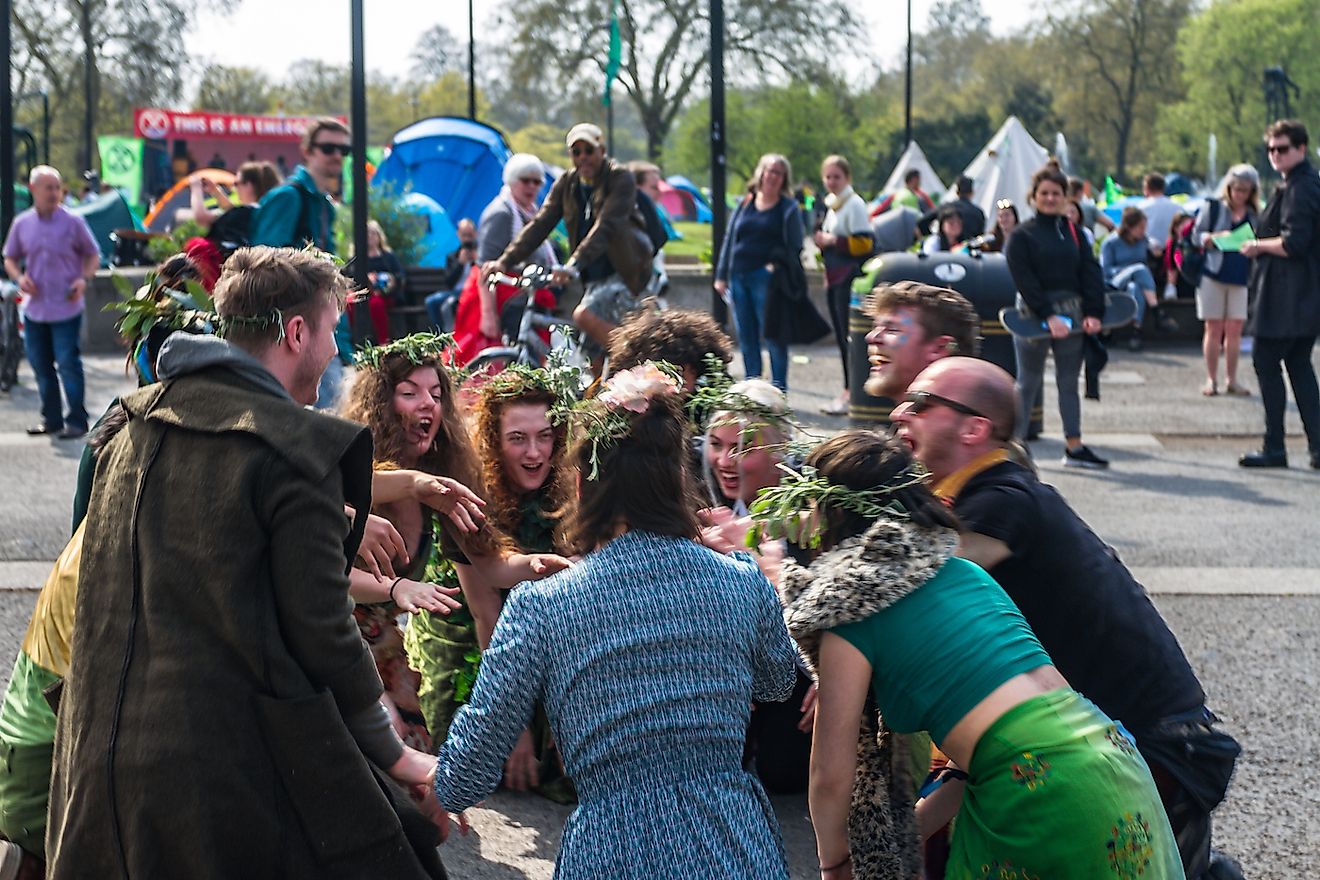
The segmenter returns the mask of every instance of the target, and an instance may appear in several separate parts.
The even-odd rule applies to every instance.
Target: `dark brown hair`
[[[896,283],[878,285],[868,297],[865,310],[873,318],[882,312],[906,307],[915,310],[918,322],[929,339],[950,336],[957,345],[957,354],[975,356],[979,350],[980,319],[971,303],[956,291],[913,281],[901,281]]]
[[[323,131],[335,131],[347,135],[351,134],[350,130],[346,124],[334,117],[324,116],[316,119],[308,125],[301,140],[301,147],[303,151],[309,150],[316,141],[316,137]]]
[[[1266,139],[1273,137],[1286,137],[1294,147],[1305,146],[1309,144],[1309,136],[1305,125],[1296,119],[1284,119],[1272,123],[1266,130],[1264,135]]]
[[[1164,193],[1166,186],[1166,181],[1163,175],[1155,172],[1146,174],[1143,180],[1143,187],[1153,192]]]
[[[374,446],[374,459],[378,470],[393,470],[403,466],[401,459],[406,437],[393,403],[395,388],[417,368],[435,369],[441,389],[440,424],[435,441],[416,463],[416,469],[429,474],[451,478],[484,496],[478,461],[466,428],[453,383],[445,366],[437,358],[424,358],[416,364],[403,354],[392,354],[384,357],[379,368],[360,367],[342,409],[342,416],[370,428]],[[488,556],[510,546],[508,539],[488,522],[474,534],[453,534],[463,551]]]
[[[708,313],[675,309],[660,311],[654,308],[643,308],[632,312],[610,336],[609,359],[612,372],[630,369],[648,361],[665,361],[679,368],[692,367],[700,374],[705,370],[705,356],[714,354],[727,364],[732,360],[733,343]]]
[[[236,171],[237,181],[247,183],[253,187],[255,196],[258,200],[271,190],[280,185],[281,179],[277,169],[273,164],[267,161],[249,161],[241,164]]]
[[[1068,191],[1068,178],[1063,174],[1058,161],[1051,159],[1033,174],[1029,192],[1029,201],[1034,202],[1036,193],[1040,184],[1044,182],[1052,182],[1058,185],[1065,195]]]
[[[561,522],[563,542],[574,553],[587,553],[612,539],[620,526],[667,536],[695,539],[701,527],[696,512],[703,505],[689,471],[687,422],[678,395],[668,394],[652,398],[646,413],[631,416],[631,429],[624,438],[598,444],[598,479],[586,479],[591,470],[592,444],[583,433],[574,438],[567,460],[578,469],[579,497],[573,510]]]
[[[911,482],[915,474],[912,453],[901,443],[866,429],[851,429],[843,432],[817,446],[807,458],[806,464],[817,469],[819,475],[834,484],[858,490],[879,489]],[[918,527],[958,529],[958,522],[953,513],[933,495],[924,483],[914,483],[886,494],[884,499],[896,501]],[[865,532],[875,520],[854,512],[823,505],[820,511],[825,523],[821,550],[827,550],[845,539]]]
[[[285,321],[296,315],[304,317],[313,327],[317,327],[319,307],[332,301],[342,307],[348,290],[348,281],[328,258],[308,250],[256,246],[237,250],[227,259],[213,295],[217,313],[225,324],[224,335],[230,341],[250,352],[260,352],[277,340],[282,330],[273,321],[268,324],[233,322],[225,323],[225,319],[243,318],[272,319],[277,309]]]
[[[1124,208],[1121,215],[1117,233],[1122,240],[1130,244],[1140,240],[1131,236],[1132,230],[1146,219],[1144,212],[1138,207],[1130,205]]]

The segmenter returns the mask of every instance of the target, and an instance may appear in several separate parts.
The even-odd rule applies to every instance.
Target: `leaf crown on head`
[[[394,356],[401,356],[414,366],[419,366],[430,360],[444,361],[444,355],[454,344],[454,335],[447,333],[416,333],[392,341],[383,345],[368,343],[357,351],[354,356],[355,363],[359,368],[379,370],[387,358]]]
[[[193,280],[182,281],[182,288],[159,286],[157,272],[147,272],[144,284],[135,291],[122,275],[114,274],[112,279],[121,300],[106,305],[104,310],[121,312],[121,316],[116,322],[116,330],[123,336],[134,341],[144,339],[154,327],[161,326],[194,333],[214,333],[219,323],[214,303],[201,284]]]
[[[851,512],[870,520],[885,515],[904,520],[910,519],[910,513],[894,495],[901,490],[925,483],[930,479],[930,473],[916,461],[885,485],[857,489],[831,482],[808,464],[796,469],[780,464],[784,476],[778,485],[762,490],[748,509],[754,523],[747,536],[748,547],[757,548],[763,540],[785,538],[800,546],[815,549],[820,547],[826,526],[822,511],[826,508]]]
[[[582,433],[591,447],[589,480],[596,480],[599,475],[599,459],[602,448],[608,448],[630,434],[635,416],[645,414],[655,399],[663,396],[680,394],[682,387],[681,375],[677,368],[666,362],[648,361],[634,367],[614,374],[605,382],[597,397],[575,404],[567,416],[575,428]]]

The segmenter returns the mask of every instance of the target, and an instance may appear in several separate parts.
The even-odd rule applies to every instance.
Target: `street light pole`
[[[477,117],[476,104],[475,71],[475,33],[474,0],[468,0],[469,37],[468,54],[468,118],[475,121]]]
[[[710,14],[711,92],[710,101],[711,187],[712,230],[712,263],[717,265],[724,237],[727,218],[727,208],[725,198],[726,180],[725,99],[724,66],[724,17],[723,0],[710,0],[709,10]],[[712,317],[723,327],[728,321],[728,307],[721,295],[712,290]]]
[[[369,196],[366,172],[367,124],[365,90],[364,33],[363,0],[352,0],[351,11],[351,104],[353,201],[352,205],[354,254],[353,264],[355,285],[360,292],[368,287],[367,253],[367,229]],[[354,345],[359,345],[367,339],[370,322],[366,298],[354,301],[352,315]]]
[[[13,109],[11,74],[11,52],[12,44],[11,21],[11,0],[0,0],[0,12],[3,16],[3,21],[0,25],[0,53],[3,57],[0,67],[0,119],[0,239],[6,237],[15,215]]]
[[[912,86],[913,64],[912,13],[912,0],[907,0],[906,9],[906,23],[907,33],[906,56],[905,87],[905,150],[913,141],[912,125]]]

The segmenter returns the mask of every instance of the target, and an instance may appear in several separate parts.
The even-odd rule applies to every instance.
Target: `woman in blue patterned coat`
[[[778,826],[760,783],[740,766],[751,701],[784,700],[793,687],[795,650],[784,626],[774,590],[748,556],[723,556],[700,545],[687,458],[673,452],[688,447],[677,382],[648,363],[615,376],[583,415],[585,426],[568,457],[580,472],[578,508],[568,516],[566,538],[586,558],[568,571],[514,589],[502,611],[470,702],[457,713],[438,758],[436,788],[441,803],[451,811],[464,810],[496,789],[509,751],[529,721],[536,700],[544,704],[567,771],[579,788],[580,805],[564,829],[556,880],[682,876],[773,880],[788,877]]]

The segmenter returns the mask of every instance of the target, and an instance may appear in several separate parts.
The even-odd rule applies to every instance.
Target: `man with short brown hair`
[[[443,878],[434,847],[438,836],[394,782],[407,786],[440,821],[432,789],[434,758],[402,744],[381,701],[382,683],[352,615],[347,572],[358,547],[371,501],[372,439],[365,427],[303,408],[315,400],[319,375],[336,350],[333,335],[346,284],[331,261],[305,250],[254,248],[235,251],[214,290],[223,338],[174,334],[157,360],[161,381],[122,398],[128,424],[103,448],[84,532],[81,578],[96,589],[78,590],[70,665],[58,713],[47,847],[50,878],[185,876],[205,880],[252,876],[368,878]],[[344,504],[359,512],[350,523]]]
[[[867,336],[871,368],[865,387],[868,394],[896,399],[920,372],[937,359],[958,354],[973,356],[978,353],[980,320],[973,306],[957,291],[912,281],[878,285],[866,301],[866,312],[874,319],[874,327]]]

